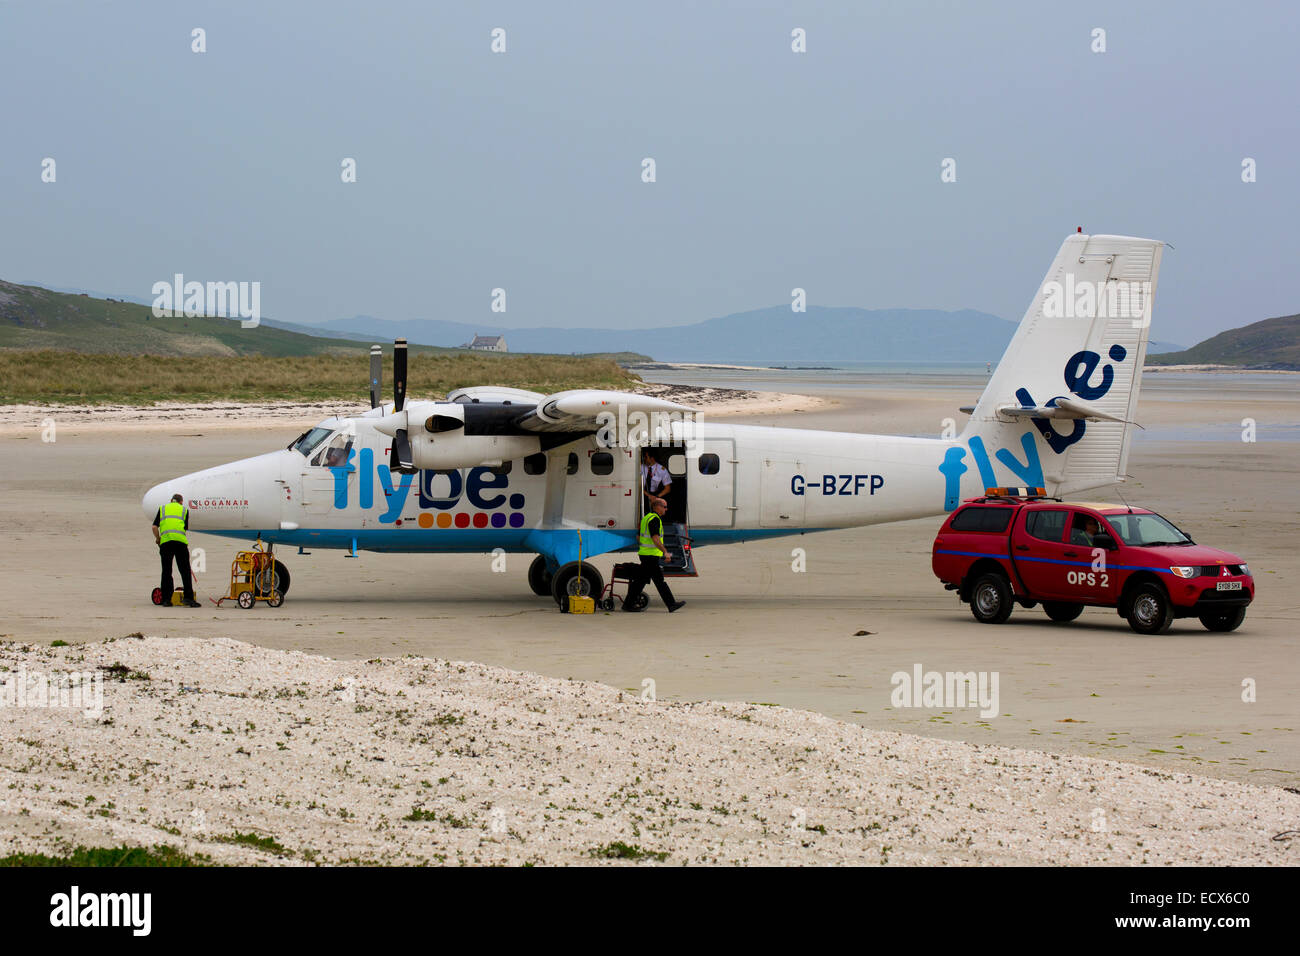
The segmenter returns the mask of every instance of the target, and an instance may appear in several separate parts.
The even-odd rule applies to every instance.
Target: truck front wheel
[[[1079,617],[1082,612],[1084,605],[1079,603],[1053,602],[1044,602],[1043,607],[1048,617],[1054,622],[1064,623],[1072,621]]]
[[[1163,586],[1153,582],[1147,582],[1137,586],[1128,598],[1126,617],[1132,630],[1139,634],[1148,635],[1162,634],[1170,630],[1175,614]]]
[[[1244,620],[1246,613],[1245,605],[1229,610],[1207,612],[1199,615],[1199,619],[1206,629],[1213,632],[1230,632],[1236,629]]]
[[[971,588],[970,605],[972,614],[979,623],[998,624],[1005,622],[1009,617],[1013,608],[1012,594],[1009,582],[1004,575],[994,572],[989,572],[977,577]]]

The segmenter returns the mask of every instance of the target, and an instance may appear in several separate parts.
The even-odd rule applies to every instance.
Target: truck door
[[[1108,566],[1113,553],[1094,546],[1093,536],[1110,530],[1101,517],[1089,511],[1075,510],[1072,515],[1066,548],[1063,553],[1066,560],[1073,562],[1066,573],[1066,593],[1079,603],[1094,604],[1115,603],[1117,592],[1114,573]]]
[[[1065,600],[1070,595],[1067,586],[1067,572],[1074,570],[1065,554],[1067,550],[1076,551],[1066,544],[1066,532],[1069,524],[1070,510],[1063,508],[1024,509],[1023,523],[1018,522],[1011,543],[1011,554],[1021,578],[1033,599]]]

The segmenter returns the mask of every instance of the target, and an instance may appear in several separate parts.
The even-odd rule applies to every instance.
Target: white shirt
[[[647,467],[644,463],[640,467],[641,483],[643,490],[648,487],[651,494],[656,494],[665,486],[671,484],[671,478],[666,468],[656,462],[650,470],[650,476],[648,486],[646,481]]]

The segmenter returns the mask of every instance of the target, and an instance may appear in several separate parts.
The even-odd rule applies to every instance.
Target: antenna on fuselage
[[[372,345],[370,351],[370,400],[371,408],[379,407],[382,400],[381,392],[382,386],[382,347],[378,345]]]

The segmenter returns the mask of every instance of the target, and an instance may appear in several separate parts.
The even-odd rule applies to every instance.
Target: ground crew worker
[[[643,517],[638,538],[639,546],[638,554],[642,566],[640,575],[630,583],[623,605],[624,612],[641,610],[636,605],[647,584],[653,580],[661,598],[670,613],[679,609],[686,603],[675,599],[664,578],[660,562],[665,552],[662,536],[662,516],[666,508],[666,503],[661,497],[653,502],[652,510]]]
[[[183,604],[188,607],[202,607],[194,598],[189,553],[186,533],[188,529],[188,510],[183,504],[182,494],[174,494],[170,502],[161,506],[153,522],[153,534],[159,547],[161,562],[161,590],[163,607],[171,607],[171,597],[174,589],[171,566],[174,559],[179,571],[183,589]]]

